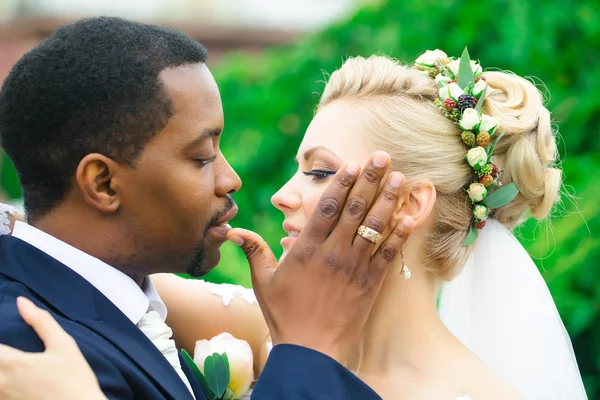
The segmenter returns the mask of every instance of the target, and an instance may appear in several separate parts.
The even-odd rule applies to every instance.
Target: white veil
[[[441,319],[458,338],[508,383],[517,389],[529,400],[583,400],[587,398],[569,337],[564,326],[545,282],[531,258],[512,233],[497,221],[489,219],[485,228],[481,230],[473,252],[470,256],[463,270],[456,278],[442,286],[439,309]]]

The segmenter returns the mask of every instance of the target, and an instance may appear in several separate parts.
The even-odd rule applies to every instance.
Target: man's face
[[[205,64],[194,64],[163,70],[159,76],[172,101],[174,114],[164,129],[145,146],[134,167],[126,171],[122,191],[121,208],[124,224],[134,239],[133,251],[122,259],[123,267],[144,268],[146,273],[163,272],[186,272],[199,277],[214,268],[220,259],[219,247],[225,242],[227,228],[223,225],[235,216],[237,208],[229,195],[240,188],[241,181],[219,150],[219,141],[224,122],[220,95],[215,81]]]

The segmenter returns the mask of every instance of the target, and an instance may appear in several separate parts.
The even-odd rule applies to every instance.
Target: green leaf
[[[228,388],[227,389],[223,397],[223,400],[234,400],[235,398],[235,396],[232,390]]]
[[[478,230],[472,226],[471,225],[470,230],[464,242],[464,246],[466,247],[469,246],[474,243],[478,236]]]
[[[228,357],[226,352],[225,352],[221,355],[224,361],[228,374],[228,383],[229,381],[229,375],[230,367]]]
[[[459,66],[457,84],[462,88],[466,88],[469,83],[474,81],[474,74],[470,62],[470,58],[467,47],[465,48],[461,56]]]
[[[226,388],[229,384],[230,380],[230,366],[227,354],[225,351],[221,356],[221,358],[224,364],[224,369],[226,373],[226,384],[225,382]]]
[[[216,396],[214,394],[210,389],[208,384],[205,378],[192,358],[187,352],[187,351],[182,349],[181,352],[184,359],[192,370],[202,389],[207,396],[209,400],[216,400]]]
[[[472,90],[474,86],[473,81],[470,81],[463,90],[464,93],[467,94],[472,94],[471,90]]]
[[[519,191],[517,185],[513,182],[496,190],[492,193],[487,196],[483,201],[484,205],[491,209],[496,209],[504,206],[512,201],[518,195]]]
[[[503,137],[506,132],[506,130],[497,135],[497,136],[494,141],[487,149],[488,159],[488,163],[489,163],[494,151],[497,144],[499,140]]]
[[[230,375],[229,369],[222,356],[217,353],[213,353],[211,356],[207,357],[204,364],[205,376],[211,391],[219,398],[222,398],[226,390],[229,383]]]
[[[487,85],[482,92],[481,92],[479,97],[475,109],[478,113],[481,113],[487,89]]]

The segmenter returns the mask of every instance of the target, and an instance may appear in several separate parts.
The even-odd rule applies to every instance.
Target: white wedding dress
[[[472,254],[460,275],[442,286],[439,311],[441,319],[458,338],[507,382],[513,386],[529,400],[583,400],[587,399],[570,340],[543,279],[532,260],[514,236],[498,222],[491,220],[482,231]],[[217,284],[201,281],[203,286],[212,294],[221,297],[225,307],[235,298],[253,304],[259,304],[252,289],[230,284]],[[16,208],[0,203],[0,235],[10,234],[8,215],[16,212]],[[470,396],[462,396],[454,400],[470,400]]]

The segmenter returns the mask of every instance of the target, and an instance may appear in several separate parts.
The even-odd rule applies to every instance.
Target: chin
[[[284,249],[284,250],[282,254],[279,259],[279,263],[280,261],[281,263],[286,256],[288,252]]]
[[[219,263],[221,258],[221,254],[219,249],[215,249],[208,252],[207,253],[206,258],[204,264],[202,268],[207,273],[214,269],[218,264]]]
[[[221,256],[219,249],[211,249],[211,250],[203,254],[203,256],[196,258],[194,263],[187,269],[186,273],[195,278],[203,276],[207,274],[215,268],[218,264],[220,260]]]

